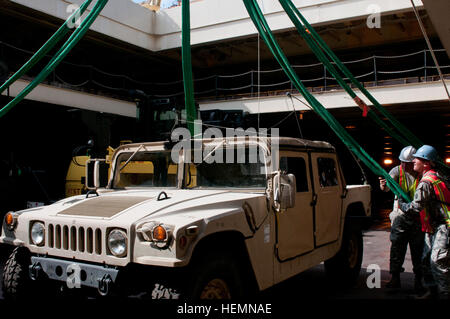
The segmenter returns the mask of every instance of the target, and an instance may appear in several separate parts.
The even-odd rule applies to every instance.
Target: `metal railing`
[[[130,90],[139,89],[157,98],[182,97],[184,93],[182,79],[165,82],[142,81],[125,74],[119,74],[108,72],[91,65],[62,62],[47,80],[48,84],[66,87],[77,90],[103,93],[121,98],[128,99]],[[374,55],[360,59],[343,62],[363,85],[370,87],[384,85],[403,83],[436,81],[437,70],[433,63],[429,50],[424,50],[398,55]],[[242,73],[230,74],[214,74],[194,79],[195,99],[231,99],[236,97],[278,94],[284,92],[296,92],[281,68],[263,70],[248,70]],[[338,88],[337,82],[330,75],[322,63],[292,64],[300,78],[311,91],[326,91]],[[444,74],[450,74],[450,61],[444,49],[436,49],[435,53],[439,58],[440,66]],[[30,55],[35,53],[0,41],[1,46]],[[27,75],[32,78],[32,74]]]

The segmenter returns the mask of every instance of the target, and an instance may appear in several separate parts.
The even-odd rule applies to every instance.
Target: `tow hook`
[[[43,270],[41,264],[37,262],[38,263],[33,263],[33,264],[29,266],[29,274],[30,278],[34,281],[41,279],[43,276]]]
[[[109,294],[112,287],[113,282],[111,277],[109,274],[105,274],[101,279],[98,279],[99,284],[98,287],[98,291],[101,296],[106,296]]]

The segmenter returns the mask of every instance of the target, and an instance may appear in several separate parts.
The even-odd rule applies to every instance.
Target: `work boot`
[[[386,288],[395,289],[401,288],[400,275],[400,273],[392,273],[392,276],[390,281],[386,284]]]
[[[420,300],[431,299],[435,300],[439,298],[437,286],[433,286],[431,287],[430,287],[423,293],[419,295],[415,296],[414,300],[415,299]]]

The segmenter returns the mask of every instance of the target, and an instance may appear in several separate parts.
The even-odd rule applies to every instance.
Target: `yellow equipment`
[[[90,156],[74,156],[71,161],[68,169],[66,177],[65,192],[65,196],[68,197],[79,195],[86,193],[87,191],[85,184],[86,170],[86,163],[90,158]],[[109,164],[115,149],[109,146],[107,150],[106,162]],[[120,145],[127,143],[131,143],[131,141],[122,141]]]
[[[88,156],[75,156],[69,166],[66,177],[65,194],[67,198],[72,196],[79,195],[86,192],[84,180],[86,172],[85,171],[85,162],[91,158]]]

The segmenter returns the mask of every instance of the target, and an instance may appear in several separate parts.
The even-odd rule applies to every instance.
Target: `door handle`
[[[315,206],[317,203],[317,196],[318,198],[317,194],[313,194],[312,200],[310,204],[311,206]]]

